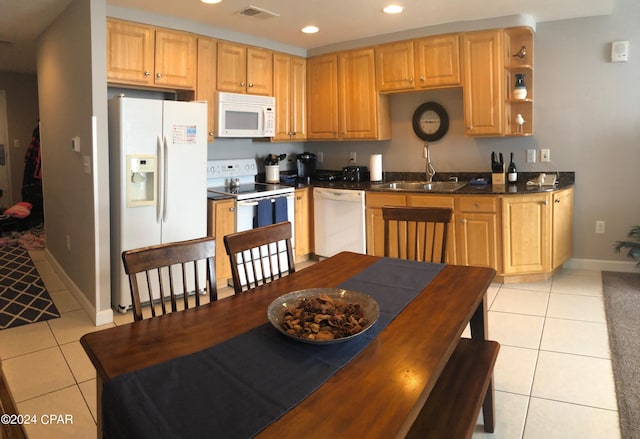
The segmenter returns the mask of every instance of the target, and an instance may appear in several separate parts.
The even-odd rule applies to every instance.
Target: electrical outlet
[[[550,149],[541,149],[540,152],[540,161],[543,162],[550,162]]]
[[[603,220],[597,220],[595,224],[595,233],[598,234],[604,234],[605,232],[605,221]]]
[[[66,235],[66,246],[68,251],[72,250],[71,249],[71,240],[69,235]]]
[[[350,152],[349,155],[349,162],[352,163],[356,163],[357,161],[357,156],[356,152]]]
[[[534,149],[527,149],[527,163],[536,163],[536,150]]]
[[[324,161],[324,156],[323,152],[319,152],[318,151],[317,156],[318,163],[322,164]]]

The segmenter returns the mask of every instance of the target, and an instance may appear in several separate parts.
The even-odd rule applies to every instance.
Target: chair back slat
[[[448,227],[452,217],[452,209],[436,207],[408,207],[382,206],[384,226],[384,256],[430,262],[445,262],[448,231]]]
[[[295,272],[295,265],[291,241],[292,233],[290,222],[283,222],[228,235],[224,237],[225,247],[231,263],[233,287],[236,293],[251,290],[261,285]]]
[[[201,294],[209,293],[209,301],[217,300],[214,259],[215,249],[215,239],[210,237],[162,244],[124,251],[122,256],[125,272],[129,278],[134,320],[142,320],[145,314],[154,317],[190,307],[189,295],[195,295],[195,306],[201,306]],[[204,284],[200,283],[202,279],[206,280]],[[204,267],[204,274],[199,267]],[[182,301],[178,303],[181,295]]]

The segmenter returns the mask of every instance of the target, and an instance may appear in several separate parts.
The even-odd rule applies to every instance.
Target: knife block
[[[505,174],[503,173],[492,173],[492,184],[494,185],[505,184]]]

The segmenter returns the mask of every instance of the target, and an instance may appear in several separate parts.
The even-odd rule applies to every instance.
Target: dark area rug
[[[27,251],[20,247],[2,246],[0,250],[0,330],[60,317],[59,313],[47,291],[42,280]]]
[[[602,274],[605,307],[609,336],[620,421],[622,439],[635,439],[640,438],[640,273],[604,272]]]

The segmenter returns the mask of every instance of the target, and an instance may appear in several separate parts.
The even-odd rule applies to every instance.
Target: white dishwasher
[[[365,216],[365,192],[360,190],[319,188],[315,187],[313,192],[314,218],[315,254],[322,257],[330,257],[342,251],[351,251],[366,254]]]

